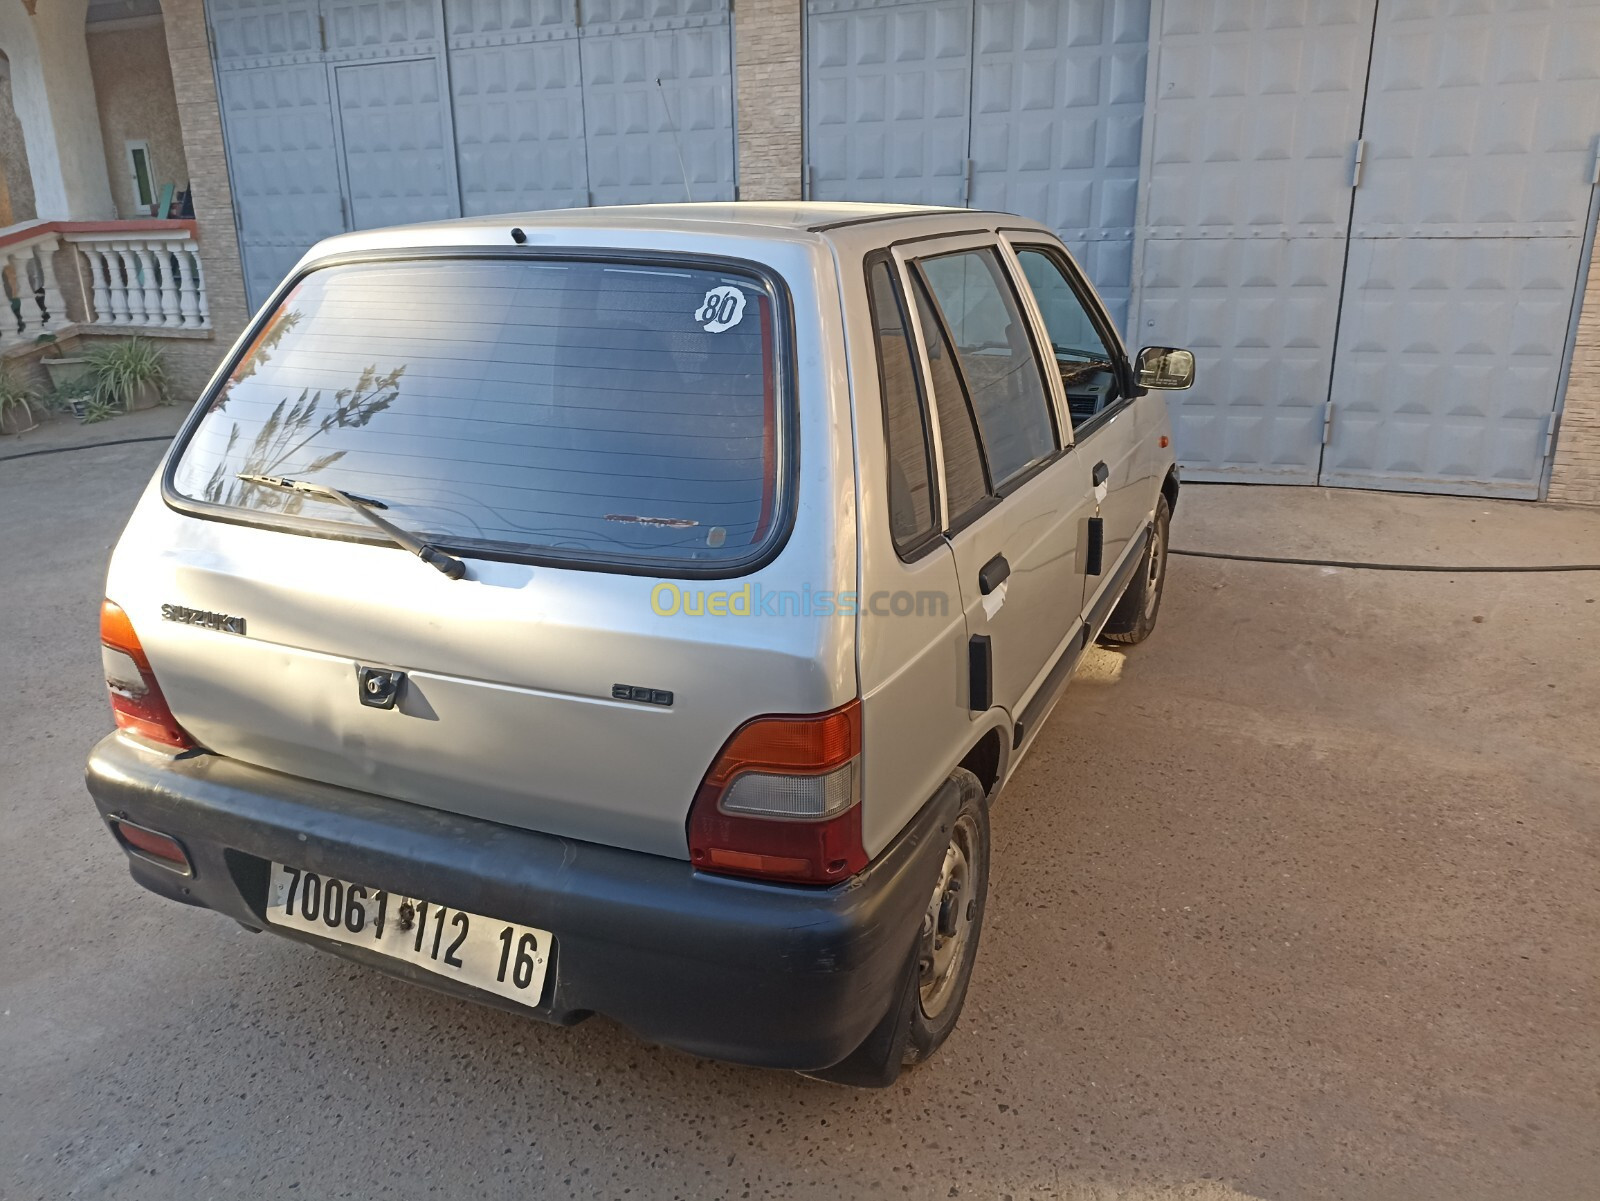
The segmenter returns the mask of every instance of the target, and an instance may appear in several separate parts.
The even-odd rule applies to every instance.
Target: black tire
[[[930,1059],[958,1023],[970,983],[986,907],[990,838],[987,801],[981,782],[969,771],[958,768],[950,776],[960,791],[960,804],[950,826],[945,859],[921,928],[888,1011],[856,1051],[838,1065],[806,1075],[829,1082],[865,1088],[885,1088],[896,1082],[902,1067]]]
[[[1147,536],[1145,551],[1138,569],[1099,636],[1101,643],[1127,646],[1142,642],[1153,632],[1158,617],[1166,575],[1171,514],[1167,498],[1163,494],[1158,501],[1154,518]]]

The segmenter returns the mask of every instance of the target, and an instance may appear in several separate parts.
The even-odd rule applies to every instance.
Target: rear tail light
[[[860,797],[861,718],[859,700],[820,715],[763,717],[751,720],[734,733],[711,766],[694,799],[688,820],[691,861],[700,870],[784,882],[830,884],[861,871],[867,862],[861,834]]]
[[[102,661],[115,722],[118,728],[132,731],[152,740],[179,749],[191,749],[195,744],[174,718],[157,683],[141,645],[124,610],[107,599],[101,609]]]

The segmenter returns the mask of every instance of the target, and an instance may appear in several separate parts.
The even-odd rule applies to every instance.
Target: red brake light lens
[[[114,718],[117,726],[176,749],[190,749],[196,745],[174,718],[157,683],[139,640],[125,611],[113,602],[105,600],[101,612],[102,660]]]
[[[861,722],[859,701],[819,715],[761,717],[746,723],[731,737],[709,769],[691,807],[688,832],[692,863],[701,870],[783,882],[830,884],[849,877],[866,866],[859,801]]]

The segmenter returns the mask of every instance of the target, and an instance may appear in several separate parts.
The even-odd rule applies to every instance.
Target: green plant
[[[160,349],[148,338],[132,337],[125,340],[96,347],[88,352],[90,383],[95,399],[131,409],[138,393],[146,385],[154,387],[161,404],[169,403],[165,365]]]
[[[36,399],[32,386],[9,371],[0,371],[0,420],[10,416],[19,428],[31,428],[35,422],[32,404]]]
[[[78,382],[60,385],[34,395],[33,402],[36,407],[53,414],[65,414],[71,411],[73,401],[84,398],[90,392],[85,383]]]
[[[86,424],[102,422],[118,415],[122,410],[120,405],[114,400],[109,400],[96,396],[90,396],[85,406],[85,415],[81,420]]]

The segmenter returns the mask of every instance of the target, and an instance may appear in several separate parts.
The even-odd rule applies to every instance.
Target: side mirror
[[[1169,390],[1183,390],[1193,386],[1195,375],[1195,361],[1193,353],[1183,349],[1164,347],[1145,347],[1139,352],[1136,362],[1136,379],[1139,386],[1150,389]]]

